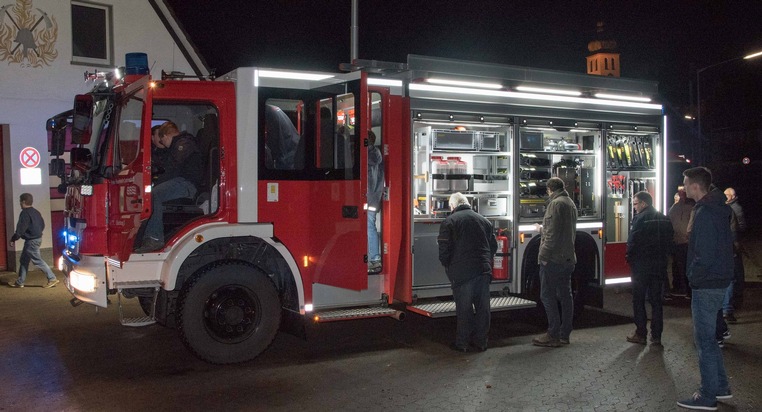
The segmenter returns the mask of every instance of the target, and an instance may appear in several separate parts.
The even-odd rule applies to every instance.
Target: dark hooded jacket
[[[457,207],[449,217],[441,224],[438,238],[439,258],[453,287],[456,287],[475,277],[482,275],[492,275],[492,260],[497,250],[497,243],[492,226],[487,219],[472,210],[469,204],[464,204]]]
[[[629,263],[649,263],[661,265],[666,265],[669,255],[673,249],[673,243],[674,231],[670,220],[652,206],[648,206],[639,213],[633,218],[631,230],[627,241],[626,258]]]
[[[718,189],[713,187],[711,191],[695,204],[688,248],[688,264],[687,275],[690,285],[694,289],[726,289],[734,277],[733,243],[734,239],[731,227],[732,210],[725,203],[726,199],[723,193]]]

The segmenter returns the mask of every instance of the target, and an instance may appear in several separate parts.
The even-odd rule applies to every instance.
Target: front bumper
[[[61,259],[61,269],[64,273],[66,277],[66,286],[73,296],[82,301],[88,303],[101,307],[107,307],[107,293],[108,289],[106,279],[106,263],[103,256],[87,256],[76,259],[65,252]]]

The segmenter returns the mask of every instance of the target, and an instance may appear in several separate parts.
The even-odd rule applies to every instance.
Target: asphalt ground
[[[307,340],[280,333],[271,347],[254,361],[239,365],[217,366],[200,361],[185,349],[176,331],[157,325],[140,328],[121,327],[116,307],[96,312],[92,306],[70,307],[70,295],[62,285],[44,290],[45,277],[40,271],[32,271],[23,290],[3,286],[16,278],[14,273],[0,273],[0,351],[0,411],[118,411],[159,410],[294,411],[299,410],[332,411],[680,411],[675,402],[692,394],[699,384],[697,358],[693,344],[689,301],[681,299],[666,305],[663,347],[630,344],[624,338],[634,330],[631,318],[631,295],[626,287],[606,289],[603,310],[588,308],[575,322],[570,345],[559,348],[532,347],[531,338],[544,332],[544,321],[528,310],[494,314],[487,352],[462,354],[451,351],[448,346],[454,335],[454,318],[429,319],[410,313],[404,322],[386,318],[327,323],[309,326]],[[760,266],[755,253],[761,249],[755,243],[746,263],[748,281],[743,304],[723,352],[734,397],[718,405],[721,411],[762,411],[762,295]],[[124,309],[138,315],[140,309],[135,300],[128,300]]]

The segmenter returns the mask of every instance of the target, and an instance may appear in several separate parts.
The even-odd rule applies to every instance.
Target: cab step
[[[117,285],[117,291],[119,314],[120,322],[123,326],[136,327],[148,326],[156,323],[155,314],[156,302],[161,284],[157,281],[136,281],[134,282],[122,282]],[[154,289],[150,315],[135,317],[125,317],[124,315],[121,298],[123,289],[130,289],[132,288],[152,288]]]
[[[386,307],[363,307],[361,308],[339,309],[320,312],[315,312],[313,315],[313,321],[320,323],[345,320],[372,318],[381,317],[392,317],[398,320],[403,320],[405,315],[404,312],[394,309]]]
[[[435,318],[455,316],[455,301],[439,301],[433,302],[429,301],[407,306],[407,310],[428,317]],[[490,308],[492,312],[517,309],[531,308],[536,307],[536,302],[514,296],[503,296],[499,297],[490,297]]]

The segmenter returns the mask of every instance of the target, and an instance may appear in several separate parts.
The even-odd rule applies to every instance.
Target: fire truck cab
[[[406,64],[357,60],[341,74],[243,67],[213,80],[152,78],[145,68],[134,68],[122,79],[103,73],[91,93],[76,96],[74,109],[49,119],[51,169],[61,177],[66,194],[65,247],[60,265],[74,299],[107,308],[110,295],[139,299],[146,317],[121,319],[132,327],[156,322],[178,329],[187,347],[202,359],[219,364],[251,360],[268,347],[280,328],[303,321],[328,321],[383,316],[401,318],[407,310],[432,317],[455,315],[449,282],[438,260],[436,238],[440,223],[448,215],[447,199],[454,192],[464,193],[477,211],[492,221],[500,242],[491,289],[493,310],[534,307],[540,301],[537,257],[540,235],[534,226],[542,220],[546,195],[543,184],[552,176],[562,177],[579,210],[576,245],[578,264],[572,279],[577,305],[601,305],[607,261],[624,258],[607,255],[607,230],[616,227],[618,243],[626,239],[631,179],[641,180],[660,206],[666,201],[662,184],[665,140],[661,105],[638,100],[657,94],[654,83],[410,55]],[[193,136],[201,154],[203,175],[195,195],[155,205],[151,198],[162,169],[151,141],[151,128],[169,121]],[[367,220],[368,145],[375,144],[383,156],[385,191],[375,226]],[[157,250],[139,253],[146,221],[154,213],[162,213],[165,244]],[[368,235],[379,237],[381,270],[369,270]],[[374,144],[368,138],[369,130],[377,136]]]

